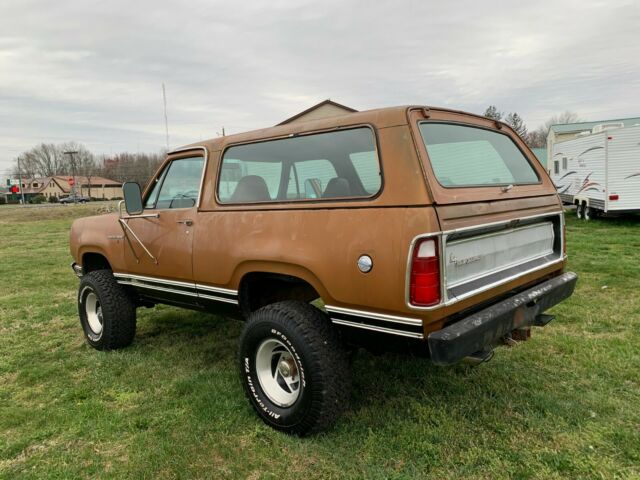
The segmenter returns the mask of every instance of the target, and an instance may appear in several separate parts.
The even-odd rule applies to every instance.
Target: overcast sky
[[[640,116],[640,1],[613,1],[430,1],[241,1],[219,3],[214,1],[164,2],[144,0],[75,1],[1,0],[0,5],[0,175],[5,173],[17,155],[39,142],[79,141],[99,155],[128,151],[159,151],[165,144],[161,83],[166,83],[171,148],[218,135],[224,125],[228,134],[272,125],[328,97],[360,110],[411,103],[450,107],[480,113],[491,103],[506,112],[518,111],[531,130],[552,115],[568,109],[588,120]]]

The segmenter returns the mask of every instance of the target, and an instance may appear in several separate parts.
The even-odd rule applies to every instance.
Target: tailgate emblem
[[[468,257],[462,258],[457,258],[452,252],[449,258],[450,263],[452,263],[457,267],[462,266],[476,262],[480,260],[481,256],[480,255],[476,255]]]

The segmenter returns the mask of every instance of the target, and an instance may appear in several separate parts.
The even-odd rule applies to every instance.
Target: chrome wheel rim
[[[94,334],[98,335],[102,332],[103,326],[102,308],[97,296],[94,292],[89,292],[85,298],[84,304],[87,321],[89,327]]]
[[[255,363],[258,380],[263,391],[270,401],[280,407],[288,407],[294,404],[299,397],[301,389],[300,374],[299,366],[288,347],[278,340],[272,338],[263,341],[257,349]]]

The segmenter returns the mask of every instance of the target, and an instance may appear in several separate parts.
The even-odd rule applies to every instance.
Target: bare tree
[[[552,125],[561,124],[576,123],[582,121],[578,115],[574,112],[568,110],[561,113],[553,116],[545,122],[544,127],[547,132]]]
[[[483,115],[488,118],[499,121],[502,120],[503,114],[502,112],[498,111],[497,107],[493,105],[490,105],[485,111]]]
[[[522,139],[526,140],[528,131],[526,126],[523,120],[517,113],[513,112],[508,114],[505,118],[505,123],[507,123]]]

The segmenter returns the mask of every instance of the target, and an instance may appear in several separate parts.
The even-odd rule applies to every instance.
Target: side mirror
[[[139,184],[135,182],[125,182],[122,187],[125,205],[126,210],[129,215],[137,215],[142,213],[143,211],[142,194],[141,189]]]
[[[316,178],[310,178],[304,181],[304,190],[305,198],[310,199],[321,198],[322,194],[322,188],[321,181]]]

